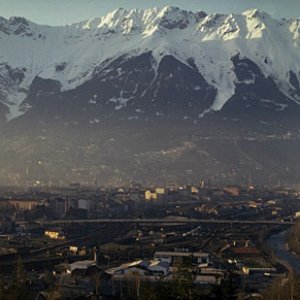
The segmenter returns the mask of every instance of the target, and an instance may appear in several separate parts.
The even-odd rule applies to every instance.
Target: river
[[[267,240],[267,244],[271,247],[273,251],[280,261],[284,263],[289,269],[293,269],[295,272],[300,274],[300,258],[296,255],[289,251],[287,246],[285,243],[285,237],[286,231],[283,231],[276,234],[270,236]]]

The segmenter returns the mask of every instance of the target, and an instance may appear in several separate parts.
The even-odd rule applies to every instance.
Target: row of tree
[[[298,220],[287,233],[286,240],[291,250],[300,255],[300,221]]]
[[[137,280],[130,285],[127,286],[127,291],[122,295],[121,299],[132,300],[197,300],[208,300],[212,299],[229,300],[236,300],[238,292],[238,282],[236,277],[232,273],[228,273],[222,282],[221,285],[213,287],[209,289],[203,287],[196,284],[194,280],[194,275],[190,272],[186,270],[181,270],[177,275],[173,277],[173,280],[167,282],[160,280],[154,283],[140,282]]]
[[[263,295],[263,300],[300,300],[300,275],[294,274],[288,274],[290,275],[286,278],[282,279],[283,278],[278,278],[277,280],[273,281],[271,285],[267,288]]]

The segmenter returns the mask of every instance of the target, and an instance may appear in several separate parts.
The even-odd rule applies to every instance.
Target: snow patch
[[[127,102],[131,99],[121,98],[123,97],[115,98],[116,97],[112,98],[108,101],[112,102],[116,104],[115,109],[115,110],[119,110],[127,106]]]
[[[248,58],[256,63],[265,75],[272,76],[284,94],[300,104],[300,97],[291,93],[289,84],[286,76],[291,71],[299,75],[300,65],[300,19],[294,19],[277,21],[266,13],[256,10],[250,10],[240,14],[212,14],[208,15],[190,12],[171,7],[133,10],[118,9],[102,17],[62,27],[54,27],[35,24],[27,20],[17,19],[1,20],[1,26],[11,34],[0,31],[0,64],[6,64],[13,69],[26,69],[25,76],[16,89],[28,90],[31,83],[37,75],[43,78],[59,81],[63,91],[74,89],[94,76],[97,69],[104,70],[106,65],[114,59],[129,53],[136,55],[151,51],[154,57],[153,66],[155,74],[152,80],[140,97],[144,96],[157,77],[157,69],[162,58],[166,55],[172,55],[184,63],[193,58],[195,65],[206,81],[217,89],[217,95],[211,108],[201,113],[200,117],[211,111],[220,110],[228,100],[234,95],[236,79],[233,70],[231,58],[238,53],[243,57]],[[28,110],[20,105],[26,97],[26,92],[13,92],[8,89],[8,96],[2,101],[9,109],[8,120],[14,119]],[[113,98],[109,101],[116,103],[115,109],[119,110],[126,106],[129,100],[121,94],[119,98]],[[268,55],[268,64],[261,57],[260,53]],[[15,32],[21,23],[23,27],[22,31]],[[117,69],[118,77],[123,73],[122,69]],[[246,85],[253,81],[244,81]],[[96,102],[91,99],[90,105]],[[106,70],[108,74],[114,70]],[[101,78],[102,82],[109,79]],[[278,108],[285,109],[282,105]],[[156,90],[153,97],[156,98]]]
[[[20,116],[30,109],[30,105],[24,106],[21,105],[27,96],[27,94],[23,92],[15,91],[14,91],[7,96],[6,101],[4,104],[8,107],[9,111],[7,115],[6,116],[7,121],[9,121],[16,118]]]
[[[267,103],[275,106],[277,111],[284,111],[288,105],[286,104],[277,103],[271,100],[267,99],[261,99],[260,101],[264,103]]]

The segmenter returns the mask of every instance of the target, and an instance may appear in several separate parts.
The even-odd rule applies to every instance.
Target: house
[[[143,261],[141,264],[141,266],[143,266],[147,268],[153,275],[162,275],[166,276],[169,272],[169,264],[165,262],[162,262],[158,260],[153,260],[149,261]]]
[[[72,274],[77,271],[83,273],[85,272],[92,267],[96,266],[97,268],[98,262],[98,253],[97,249],[94,249],[94,256],[92,260],[83,260],[77,261],[68,265],[67,268],[67,272],[68,274]]]
[[[9,200],[9,202],[15,209],[20,211],[31,210],[36,207],[43,204],[43,202],[39,202],[38,200]]]
[[[132,262],[123,264],[118,267],[112,268],[105,272],[111,276],[113,280],[131,280],[139,276],[140,279],[144,278],[148,280],[155,279],[153,280],[159,279],[161,275],[164,276],[168,275],[169,271],[169,264],[165,262],[154,260],[146,261],[148,260],[139,260]]]
[[[205,267],[205,266],[207,267],[210,261],[209,254],[207,253],[203,253],[199,252],[197,253],[193,253],[193,257],[197,259],[196,260],[197,264],[202,266]]]
[[[57,230],[47,230],[43,233],[47,236],[52,239],[63,240],[65,239],[65,236],[61,229],[60,231],[59,229]]]
[[[236,186],[226,186],[228,187],[224,187],[223,190],[226,193],[233,196],[239,196],[240,192],[240,188]]]
[[[196,187],[192,186],[191,189],[191,193],[194,194],[198,194],[199,193],[199,189]]]
[[[143,260],[139,260],[130,263],[126,263],[121,265],[118,267],[112,268],[107,270],[106,273],[114,277],[123,277],[126,275],[130,276],[131,275],[139,274],[140,275],[146,275],[147,270],[145,268],[141,268],[140,265],[142,261]]]
[[[241,257],[239,258],[246,257],[258,257],[260,256],[260,252],[258,251],[256,247],[234,247],[232,250],[235,257]]]
[[[91,267],[96,265],[96,264],[94,260],[84,260],[80,261],[77,261],[68,265],[67,272],[68,274],[72,274],[75,270],[86,270]]]
[[[211,268],[198,268],[196,272],[195,281],[197,284],[206,285],[220,285],[222,280],[224,277],[225,271],[223,270]]]
[[[157,200],[158,198],[158,196],[156,192],[148,190],[146,190],[145,193],[145,200]]]
[[[128,284],[135,283],[138,289],[140,282],[152,283],[160,280],[163,278],[164,280],[168,277],[169,273],[169,264],[164,262],[153,260],[137,260],[129,263],[125,263],[117,267],[109,269],[104,272],[102,281],[103,283],[103,294],[107,295],[110,297],[116,297],[112,299],[118,299],[122,298],[123,291],[128,289]]]
[[[155,189],[155,193],[158,195],[165,195],[165,188],[163,188],[159,187]]]

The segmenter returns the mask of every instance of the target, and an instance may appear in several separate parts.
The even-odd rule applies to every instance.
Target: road
[[[121,219],[109,219],[104,219],[70,220],[62,220],[42,221],[38,224],[45,225],[55,225],[80,223],[84,224],[93,223],[132,223],[143,224],[147,223],[156,224],[154,223],[161,224],[179,224],[177,225],[184,224],[225,224],[256,225],[281,225],[290,226],[296,223],[293,221],[289,221],[267,220],[238,220],[204,219],[187,219],[175,218],[153,219],[143,219],[135,218],[129,219],[125,218]]]

